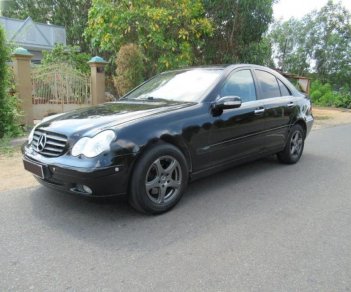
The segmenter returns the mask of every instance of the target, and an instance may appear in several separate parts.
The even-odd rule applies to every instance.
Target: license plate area
[[[23,159],[24,168],[28,171],[37,176],[43,179],[44,179],[45,175],[44,174],[44,165],[39,164],[34,162]]]

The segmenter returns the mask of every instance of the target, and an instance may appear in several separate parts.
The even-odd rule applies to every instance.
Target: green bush
[[[143,61],[144,57],[137,45],[133,44],[126,44],[121,47],[117,55],[116,60],[116,76],[114,79],[114,83],[119,95],[122,96],[130,90],[137,86],[143,81],[144,65]]]
[[[322,92],[318,89],[317,89],[313,91],[311,89],[311,93],[310,96],[312,100],[316,103],[318,103],[320,98],[322,97]]]
[[[351,108],[351,94],[350,89],[347,85],[342,87],[337,91],[333,90],[331,85],[328,83],[323,84],[318,80],[312,82],[310,96],[314,104],[322,106],[328,106],[346,108]]]
[[[21,126],[20,128],[19,121],[18,99],[14,92],[14,86],[10,77],[10,72],[9,68],[7,64],[10,58],[9,46],[7,46],[3,29],[0,26],[0,138],[3,138],[5,136],[16,136],[22,133]]]
[[[319,103],[324,106],[333,106],[336,98],[335,93],[331,91],[328,91],[323,94],[319,100]]]
[[[337,96],[339,97],[335,100],[335,104],[333,104],[337,107],[347,108],[350,109],[351,107],[351,93],[349,92],[345,92],[347,93],[342,93]]]
[[[77,46],[65,46],[61,44],[56,44],[52,51],[43,51],[43,57],[42,64],[45,65],[56,64],[60,64],[64,63],[68,64],[81,72],[86,74],[90,73],[90,67],[88,63],[90,59],[90,55],[80,52],[80,48]]]
[[[322,93],[322,95],[329,94],[327,93],[332,93],[332,86],[328,83],[323,84],[320,88],[320,89]]]

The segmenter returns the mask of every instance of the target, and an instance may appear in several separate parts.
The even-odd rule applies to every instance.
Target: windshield
[[[195,102],[199,101],[202,96],[214,83],[221,74],[223,69],[192,69],[194,70],[182,71],[173,71],[160,74],[151,79],[141,86],[124,97],[125,99],[144,100],[163,99],[177,101],[186,101]]]

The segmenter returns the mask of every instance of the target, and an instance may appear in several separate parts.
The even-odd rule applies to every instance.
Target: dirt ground
[[[344,109],[324,108],[314,107],[313,110],[313,115],[315,119],[313,129],[316,130],[327,127],[330,127],[338,125],[351,123],[351,110]]]
[[[0,155],[0,192],[12,189],[32,187],[37,185],[38,183],[31,174],[23,169],[22,157],[19,150],[10,156],[6,156]]]
[[[38,182],[34,179],[32,175],[23,169],[23,166],[20,152],[18,146],[16,150],[11,156],[5,155],[0,155],[0,192],[12,189],[27,188],[32,187],[38,185]],[[327,127],[330,127],[342,124],[351,123],[351,111],[347,110],[328,108],[321,108],[313,107],[313,113],[315,120],[313,130],[316,130]]]

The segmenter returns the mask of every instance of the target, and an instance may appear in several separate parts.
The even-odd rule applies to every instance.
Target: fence
[[[70,66],[65,64],[56,64],[47,66],[40,65],[35,67],[31,72],[32,88],[32,99],[34,120],[53,113],[64,112],[81,107],[92,105],[91,90],[91,79],[89,75],[84,75]]]
[[[85,75],[76,70],[68,65],[60,64],[45,66],[40,65],[32,68],[30,61],[33,56],[26,50],[21,48],[16,50],[12,56],[13,60],[13,67],[16,90],[21,100],[21,104],[24,115],[23,120],[23,124],[32,125],[34,120],[39,119],[51,114],[69,111],[77,108],[95,105],[105,102],[105,78],[104,67],[106,62],[101,57],[94,57],[89,62],[91,69],[91,75]]]

